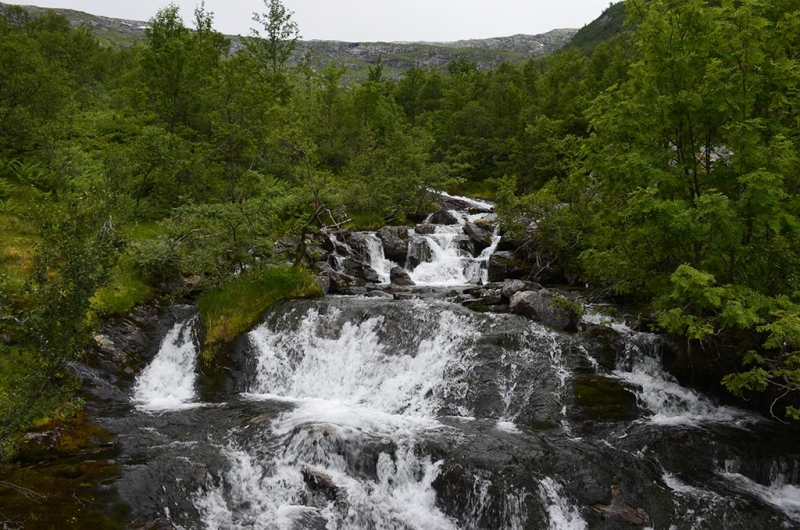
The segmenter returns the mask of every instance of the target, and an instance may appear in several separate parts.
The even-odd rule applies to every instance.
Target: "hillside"
[[[435,42],[346,42],[313,40],[300,42],[293,60],[298,61],[310,49],[316,65],[323,66],[335,61],[349,69],[349,77],[356,79],[366,75],[367,66],[375,64],[380,57],[389,77],[397,77],[408,68],[415,66],[438,69],[461,56],[468,60],[476,63],[481,70],[489,70],[504,62],[518,64],[535,57],[548,55],[565,46],[576,33],[576,29],[555,29],[540,35],[517,35],[505,37],[439,43]],[[67,18],[73,26],[85,25],[91,28],[93,32],[104,45],[115,45],[128,46],[143,39],[147,22],[110,18],[68,9],[52,9]],[[46,9],[34,6],[21,6],[34,15]],[[231,36],[234,50],[241,45],[239,36]],[[0,3],[0,12],[5,12],[9,4]]]
[[[577,31],[569,42],[565,47],[574,47],[579,49],[585,53],[591,54],[598,45],[610,39],[625,30],[624,24],[626,17],[625,2],[621,1],[610,6],[596,19]]]

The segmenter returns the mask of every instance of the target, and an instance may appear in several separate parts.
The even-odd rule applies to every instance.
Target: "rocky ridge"
[[[481,70],[488,70],[496,67],[503,62],[521,63],[533,58],[551,54],[568,44],[578,29],[555,29],[541,35],[520,35],[483,39],[475,39],[450,42],[349,42],[314,40],[300,41],[291,62],[297,63],[310,51],[315,68],[321,68],[333,62],[348,68],[347,80],[359,80],[366,77],[369,66],[377,64],[379,58],[384,66],[384,74],[391,78],[399,78],[405,70],[414,67],[444,69],[448,63],[461,57],[476,63]],[[26,5],[22,7],[34,16],[49,10],[65,16],[73,26],[86,25],[96,35],[102,44],[129,46],[144,39],[147,22],[104,17],[69,9],[51,9]],[[243,46],[240,36],[231,36],[233,52]],[[0,3],[0,13],[5,13],[11,4]]]

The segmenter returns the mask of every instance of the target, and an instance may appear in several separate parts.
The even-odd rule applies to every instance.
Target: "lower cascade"
[[[179,529],[370,530],[595,529],[644,528],[670,530],[800,528],[800,450],[790,432],[749,413],[722,405],[678,383],[662,366],[672,347],[657,335],[638,332],[590,307],[576,333],[561,332],[519,315],[473,311],[461,305],[463,286],[484,276],[488,254],[466,256],[452,245],[463,225],[428,230],[430,258],[409,272],[416,283],[428,286],[405,288],[402,297],[351,295],[279,303],[267,312],[262,323],[236,343],[218,374],[208,373],[199,362],[194,318],[181,319],[165,333],[157,353],[132,387],[133,417],[108,415],[105,426],[121,434],[124,471],[116,486],[133,511],[133,520]],[[392,269],[375,234],[363,233],[360,249],[381,281],[387,284]]]

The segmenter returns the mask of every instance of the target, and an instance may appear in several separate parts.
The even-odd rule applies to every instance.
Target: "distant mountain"
[[[475,62],[481,70],[491,69],[504,62],[521,63],[533,58],[549,55],[566,45],[578,31],[574,29],[556,29],[541,35],[518,35],[507,37],[467,40],[443,43],[431,42],[358,43],[314,40],[299,42],[295,59],[300,59],[310,48],[316,65],[323,66],[335,61],[349,69],[349,78],[358,79],[366,76],[368,65],[374,65],[381,58],[385,74],[391,77],[398,77],[407,69],[414,66],[437,69],[444,68],[449,62],[462,56],[467,60]],[[104,17],[68,9],[50,9],[64,16],[75,26],[83,24],[90,28],[103,45],[129,46],[144,39],[145,22]],[[21,6],[34,15],[49,9],[33,6]],[[242,44],[238,36],[232,36],[234,49]],[[0,3],[0,13],[5,12],[9,4]]]

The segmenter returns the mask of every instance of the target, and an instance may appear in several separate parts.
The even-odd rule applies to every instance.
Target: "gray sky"
[[[302,38],[313,39],[352,41],[448,41],[462,39],[509,36],[515,34],[538,34],[557,28],[579,28],[598,17],[609,4],[608,0],[436,0],[284,0],[284,5],[294,12],[293,20],[298,24]],[[22,3],[29,3],[45,7],[69,8],[105,16],[147,21],[158,9],[167,5],[170,0],[16,0]],[[215,28],[227,34],[247,34],[252,25],[251,18],[254,11],[264,12],[263,0],[206,0],[206,9],[215,13]],[[194,8],[200,0],[174,0],[180,7],[185,23],[191,25]]]

